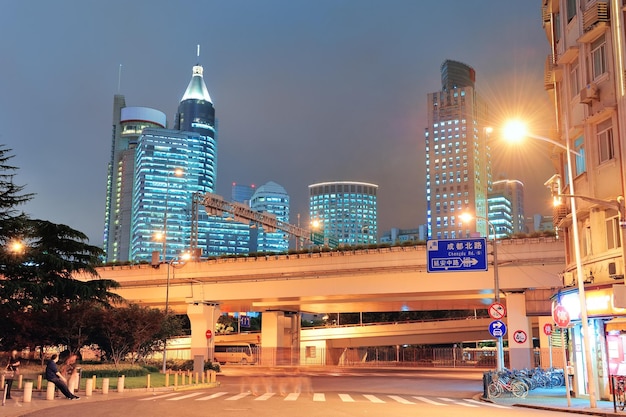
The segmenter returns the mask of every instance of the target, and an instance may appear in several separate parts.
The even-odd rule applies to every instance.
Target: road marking
[[[465,399],[465,401],[472,403],[478,404],[480,405],[484,405],[497,408],[505,409],[509,409],[512,407],[497,404],[489,402],[483,401],[478,401],[471,399]]]
[[[355,402],[355,400],[348,394],[338,394],[340,398],[343,402]]]
[[[467,404],[462,402],[458,402],[456,399],[445,398],[439,397],[440,400],[449,402],[453,402],[454,404],[469,407],[477,407],[477,405],[473,404]]]
[[[285,401],[296,401],[298,398],[300,394],[301,393],[290,393],[285,397]]]
[[[233,401],[238,400],[245,397],[249,395],[249,393],[247,392],[243,393],[241,393],[237,395],[224,399],[226,400]]]
[[[203,393],[201,392],[195,392],[197,393],[193,393],[181,396],[180,397],[172,398],[167,399],[167,401],[177,401],[190,398],[199,395]]]
[[[272,392],[268,392],[254,399],[257,401],[264,401],[270,398],[276,394]]]
[[[445,404],[438,402],[432,400],[424,397],[414,396],[413,398],[432,405],[442,406],[446,406],[449,404]]]
[[[228,394],[228,392],[219,392],[208,396],[196,399],[196,401],[204,401],[213,399]]]
[[[399,396],[393,395],[389,395],[388,397],[400,403],[405,404],[414,404],[414,403],[403,398]]]
[[[166,394],[155,396],[149,397],[140,399],[140,401],[146,401],[158,399],[162,399],[168,397],[178,395],[178,393],[168,393],[170,394]]]
[[[371,402],[376,403],[384,403],[386,402],[373,395],[365,394],[364,393],[364,397],[371,401]]]
[[[325,400],[325,394],[323,393],[314,393],[313,396],[313,401],[316,402],[324,402]]]

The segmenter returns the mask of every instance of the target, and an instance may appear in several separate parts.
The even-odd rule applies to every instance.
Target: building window
[[[601,123],[597,127],[597,139],[598,145],[599,163],[603,163],[608,161],[614,159],[615,155],[615,151],[611,121],[610,119]]]
[[[591,44],[591,68],[592,76],[593,80],[596,80],[606,72],[606,45],[605,38],[603,35]]]
[[[581,87],[580,88],[579,68],[578,64],[573,64],[571,68],[570,75],[570,82],[571,96],[572,98],[576,96],[580,93]]]
[[[583,174],[586,170],[586,163],[584,143],[584,138],[581,136],[575,140],[575,149],[577,153],[575,156],[575,166],[576,176]]]
[[[567,0],[567,19],[568,23],[571,21],[576,14],[576,0]]]
[[[614,214],[613,217],[606,219],[607,249],[615,249],[621,247],[621,232],[619,222],[619,218],[617,214]]]

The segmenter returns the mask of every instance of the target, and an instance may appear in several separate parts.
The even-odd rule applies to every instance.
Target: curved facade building
[[[323,233],[325,243],[333,246],[333,243],[346,245],[373,244],[377,243],[377,197],[378,185],[360,182],[341,181],[339,182],[326,182],[309,185],[309,216],[312,224],[311,228],[314,232]]]
[[[107,262],[125,261],[129,259],[131,229],[132,197],[134,179],[135,157],[135,151],[139,137],[145,128],[166,128],[166,115],[158,110],[145,107],[127,107],[124,95],[114,95],[114,103],[111,160],[108,167],[105,214],[104,247]]]
[[[470,66],[460,62],[452,60],[445,60],[441,67],[441,74],[442,90],[447,91],[457,88],[470,87],[475,88],[476,75],[475,70]]]
[[[251,209],[259,212],[266,212],[275,215],[278,220],[285,223],[289,223],[290,205],[290,201],[289,196],[284,188],[280,185],[271,181],[256,189],[250,200],[250,205]],[[256,237],[256,251],[267,253],[281,253],[286,252],[289,248],[289,242],[288,235],[281,231],[272,233],[263,231],[261,227],[252,230],[257,230]]]

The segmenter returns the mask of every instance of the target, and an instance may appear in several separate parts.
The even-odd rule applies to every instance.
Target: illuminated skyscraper
[[[166,117],[164,113],[154,109],[143,107],[127,107],[124,95],[114,95],[111,160],[108,167],[105,214],[104,247],[107,262],[129,261],[130,247],[132,200],[132,195],[134,183],[135,151],[139,137],[144,128],[166,128]]]
[[[441,66],[442,91],[428,94],[428,126],[425,132],[426,156],[426,192],[428,237],[432,239],[451,239],[467,237],[477,232],[484,236],[487,236],[487,197],[490,185],[490,159],[486,130],[487,112],[486,106],[475,91],[475,69],[459,62],[447,60]],[[458,216],[466,211],[476,216],[476,221],[460,223]]]
[[[289,211],[290,205],[289,196],[284,188],[276,183],[271,181],[261,186],[260,186],[252,196],[250,202],[250,206],[252,210],[260,212],[266,212],[275,215],[278,220],[289,224]],[[289,240],[287,235],[283,232],[267,232],[261,227],[257,227],[251,230],[251,239],[251,245],[254,244],[257,252],[268,252],[279,253],[286,252],[289,248]]]
[[[205,254],[208,249],[208,216],[201,208],[194,214],[192,208],[198,207],[192,203],[195,195],[214,191],[216,176],[217,150],[214,107],[203,79],[203,70],[199,64],[193,67],[191,80],[180,102],[175,120],[175,130],[166,129],[165,116],[156,110],[141,108],[124,108],[124,96],[116,96],[114,106],[114,131],[112,159],[108,178],[105,238],[107,261],[150,261],[153,251],[161,251],[161,259],[172,259],[191,246],[193,240]],[[166,241],[156,241],[156,234],[164,232]],[[192,240],[192,230],[197,230],[197,236]],[[197,222],[195,229],[191,222]]]
[[[335,240],[339,244],[351,245],[364,244],[373,244],[377,242],[377,196],[378,186],[373,184],[347,181],[345,182],[328,182],[309,185],[309,209],[310,221],[319,225],[320,231],[324,236],[324,241],[329,242]]]
[[[524,186],[522,182],[518,180],[499,180],[494,182],[488,198],[489,206],[488,217],[496,232],[496,238],[501,238],[510,236],[516,233],[526,233],[525,217],[524,212]],[[493,237],[493,230],[490,230],[489,237]]]

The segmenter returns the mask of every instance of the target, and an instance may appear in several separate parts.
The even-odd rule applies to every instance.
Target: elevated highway
[[[352,326],[348,332],[340,327],[300,332],[300,313],[370,312],[487,309],[494,299],[494,283],[493,260],[490,256],[488,271],[428,273],[426,246],[410,246],[351,251],[315,252],[293,255],[271,255],[259,257],[224,258],[183,263],[171,262],[154,267],[150,265],[104,267],[97,269],[101,277],[119,282],[122,286],[115,291],[127,300],[141,305],[162,308],[167,304],[178,314],[187,314],[191,323],[191,356],[211,357],[215,339],[204,337],[214,331],[219,312],[259,312],[263,314],[262,334],[260,340],[264,350],[289,351],[290,361],[306,348],[319,348],[416,343],[445,343],[489,338],[487,319],[471,320],[459,327],[459,322],[386,325],[382,326]],[[533,332],[537,327],[536,315],[550,321],[550,295],[563,286],[562,277],[565,263],[563,243],[553,238],[498,240],[498,259],[500,298],[510,312],[505,320],[517,333],[527,335],[523,342],[509,338],[510,356],[519,369],[530,365]],[[275,364],[277,356],[263,354]]]
[[[117,292],[128,301],[163,309],[167,292],[170,307],[179,313],[185,313],[189,303],[215,303],[225,312],[268,311],[308,312],[315,313],[403,311],[469,309],[485,309],[494,298],[493,262],[490,256],[489,271],[427,273],[426,246],[410,246],[339,252],[317,252],[295,255],[271,255],[259,257],[229,258],[183,263],[162,264],[157,268],[147,265],[103,267],[97,269],[102,278],[112,279],[122,284]],[[563,242],[551,238],[501,240],[498,244],[499,285],[504,303],[508,294],[521,292],[533,294],[528,306],[531,314],[545,313],[544,294],[562,286],[561,274],[565,265]]]

